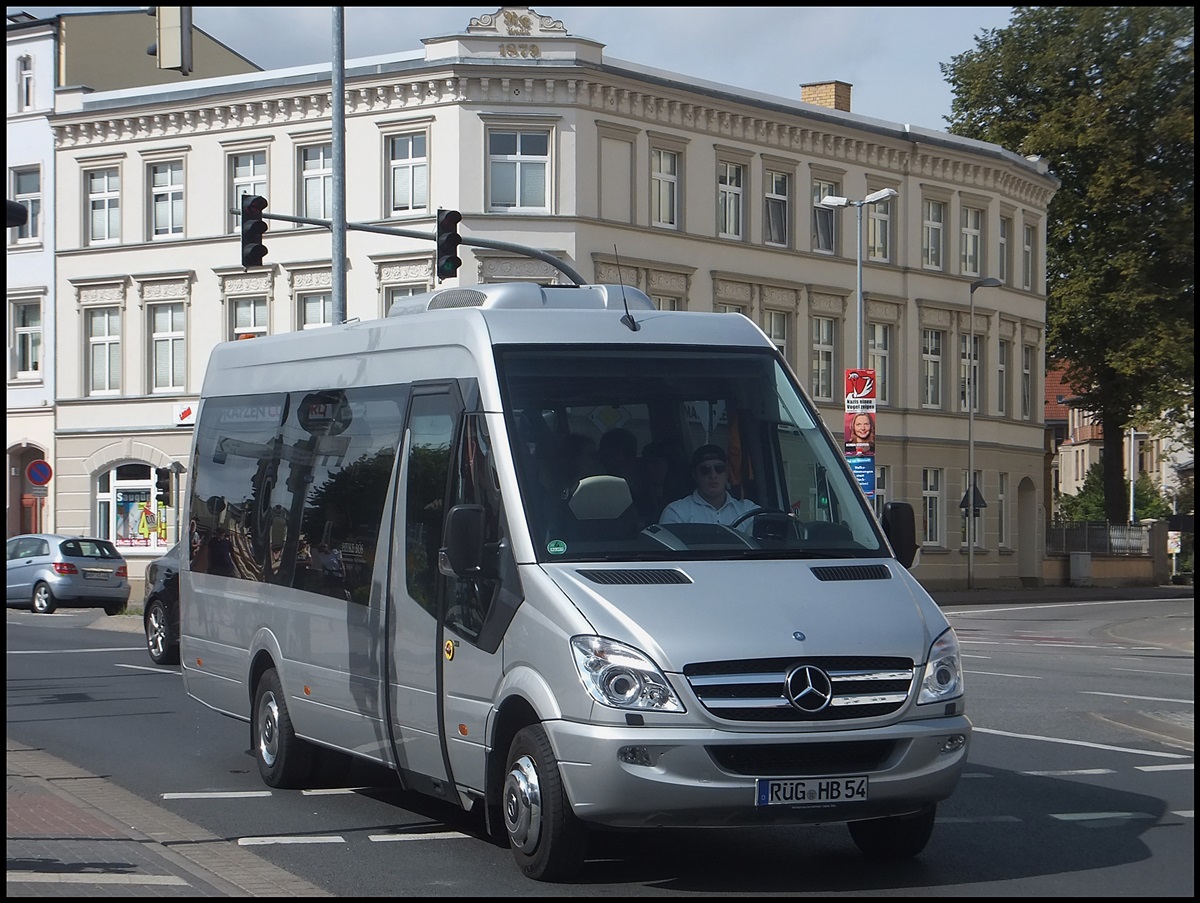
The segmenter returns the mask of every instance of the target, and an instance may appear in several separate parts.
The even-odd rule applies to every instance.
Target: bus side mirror
[[[482,570],[484,529],[484,508],[480,505],[455,505],[447,513],[444,531],[444,545],[439,551],[439,572],[446,576],[470,577],[479,575]]]
[[[906,502],[889,502],[884,505],[882,519],[884,531],[896,555],[898,561],[907,569],[912,568],[919,549],[916,541],[915,514],[912,505]]]

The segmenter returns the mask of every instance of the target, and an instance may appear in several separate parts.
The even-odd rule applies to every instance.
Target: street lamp
[[[975,336],[975,312],[974,293],[979,288],[1001,287],[1003,283],[999,279],[990,277],[972,282],[970,286],[969,329],[966,394],[968,413],[968,486],[966,494],[967,504],[967,539],[968,555],[967,586],[969,590],[974,588],[973,552],[975,539],[977,508],[974,466],[974,438],[975,378],[976,365],[974,340]]]
[[[856,255],[857,301],[857,316],[856,367],[862,369],[863,363],[864,300],[862,281],[863,252],[862,247],[862,208],[867,205],[874,205],[898,196],[898,192],[890,187],[871,193],[860,201],[838,196],[826,196],[819,201],[819,206],[830,208],[853,206],[857,209],[856,222],[857,250]]]

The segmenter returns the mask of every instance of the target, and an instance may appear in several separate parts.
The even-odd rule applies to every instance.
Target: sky
[[[799,100],[801,84],[836,80],[852,84],[852,112],[889,122],[945,130],[953,96],[939,68],[957,55],[976,48],[976,37],[1011,24],[1012,7],[701,7],[577,7],[538,5],[531,8],[538,14],[560,20],[570,34],[604,43],[606,56],[744,89]],[[265,70],[329,62],[332,58],[332,7],[262,6],[222,7],[193,7],[193,24]],[[345,60],[422,49],[421,38],[463,33],[472,17],[496,12],[500,6],[481,5],[472,7],[344,7]],[[6,12],[25,11],[40,17],[62,12],[135,7],[8,7]]]

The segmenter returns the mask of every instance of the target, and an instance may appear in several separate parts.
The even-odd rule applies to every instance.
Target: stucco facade
[[[1042,390],[1045,331],[1044,237],[1046,209],[1058,185],[1042,164],[994,146],[782,97],[755,95],[604,57],[603,47],[524,7],[478,16],[458,35],[425,39],[423,50],[346,64],[346,217],[351,222],[432,233],[437,208],[462,211],[462,235],[534,246],[556,255],[592,281],[634,283],[666,307],[742,312],[773,337],[835,431],[841,431],[843,368],[857,366],[856,211],[815,212],[813,189],[858,200],[887,187],[898,194],[885,208],[863,209],[865,333],[888,390],[877,417],[877,477],[881,499],[911,501],[927,538],[916,575],[929,586],[964,585],[967,557],[959,503],[966,486],[967,416],[960,388],[960,352],[977,336],[979,401],[974,419],[975,465],[986,502],[974,557],[975,585],[1014,585],[1040,579],[1045,516]],[[276,332],[319,326],[333,281],[330,232],[324,227],[270,222],[264,267],[241,267],[235,189],[250,184],[271,202],[267,212],[319,219],[331,169],[330,69],[313,67],[189,82],[186,86],[60,95],[54,117],[57,204],[56,471],[53,500],[61,529],[96,531],[102,476],[125,461],[161,468],[187,460],[191,420],[211,347],[249,330]],[[346,317],[381,317],[394,294],[433,287],[432,241],[352,230],[347,235]],[[567,280],[543,261],[462,245],[458,284],[514,279]],[[976,291],[974,325],[969,322],[970,285],[988,276],[1005,284]],[[108,203],[108,230],[97,240],[96,202]],[[96,348],[107,348],[109,368],[97,384]],[[157,553],[158,541],[130,553],[131,563]],[[175,541],[169,512],[162,544]]]

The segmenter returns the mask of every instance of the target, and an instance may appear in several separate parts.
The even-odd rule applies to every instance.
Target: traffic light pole
[[[461,244],[471,246],[518,253],[547,263],[568,277],[578,286],[587,285],[587,281],[568,264],[551,254],[540,249],[504,241],[480,238],[462,237]],[[435,241],[437,236],[433,233],[394,227],[376,226],[363,223],[346,223],[346,230],[357,231]],[[266,220],[275,220],[305,225],[312,225],[332,228],[332,220],[289,216],[281,214],[269,214],[264,212],[260,215]],[[240,215],[240,209],[232,207],[231,212]]]

